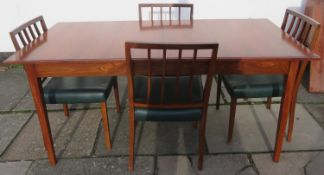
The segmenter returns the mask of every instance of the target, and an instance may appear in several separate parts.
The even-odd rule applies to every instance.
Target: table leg
[[[35,106],[38,116],[42,133],[43,139],[45,145],[44,145],[47,151],[49,161],[51,165],[55,165],[57,161],[56,159],[55,152],[53,145],[53,143],[51,131],[47,114],[47,110],[45,105],[44,104],[42,94],[42,89],[40,81],[35,72],[34,65],[24,65],[24,68],[26,72],[28,79],[30,87],[34,101]]]
[[[274,154],[273,160],[274,162],[278,162],[280,157],[280,154],[282,149],[283,141],[285,136],[285,132],[287,124],[288,116],[290,111],[291,101],[293,97],[294,93],[295,82],[298,69],[299,62],[297,61],[292,61],[290,65],[288,74],[286,80],[284,92],[281,102],[280,110],[279,115],[278,121],[276,138]]]
[[[293,126],[294,126],[295,114],[295,109],[297,100],[298,90],[302,80],[303,76],[304,73],[308,63],[310,62],[308,61],[302,61],[300,64],[298,72],[296,77],[295,86],[293,92],[294,93],[292,99],[291,104],[292,102],[290,109],[289,121],[288,128],[287,141],[290,142],[291,142],[292,138]]]

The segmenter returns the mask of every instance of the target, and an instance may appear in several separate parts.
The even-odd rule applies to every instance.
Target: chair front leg
[[[101,104],[101,108],[102,118],[104,130],[105,136],[105,142],[107,149],[111,150],[112,146],[110,138],[110,132],[108,119],[107,108],[106,102],[102,102]]]
[[[268,97],[267,100],[267,101],[266,104],[267,102],[266,107],[267,109],[271,109],[272,97]]]
[[[69,111],[68,104],[63,104],[64,114],[67,118],[68,117],[70,116]]]
[[[121,111],[120,103],[119,94],[118,86],[117,77],[116,80],[114,84],[114,93],[115,97],[116,109],[119,114]]]
[[[217,80],[217,89],[216,104],[216,108],[218,111],[220,103],[221,87],[221,82],[222,80],[221,75],[218,75]]]
[[[228,134],[227,143],[230,143],[232,140],[234,126],[235,118],[236,111],[237,99],[234,97],[231,98],[230,111],[230,117],[229,121]]]

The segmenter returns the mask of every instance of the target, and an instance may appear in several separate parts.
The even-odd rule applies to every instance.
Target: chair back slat
[[[16,50],[17,51],[26,46],[38,37],[43,33],[47,31],[47,27],[45,22],[42,16],[39,16],[21,25],[12,31],[10,32],[10,36]],[[40,24],[42,31],[40,31],[38,25],[36,24]],[[34,30],[36,31],[37,35],[36,37]]]
[[[171,5],[169,8],[169,25],[171,25],[172,18],[171,15]]]
[[[193,100],[194,87],[198,83],[194,81],[195,76],[207,75],[207,77],[212,76],[214,62],[217,56],[218,44],[160,44],[132,43],[128,42],[125,44],[127,64],[129,68],[129,84],[129,97],[135,107],[160,108],[169,108],[173,106],[177,108],[190,108],[199,106],[202,107],[205,101],[209,96],[202,95],[201,100]],[[134,79],[142,76],[146,77],[146,101],[144,102],[135,101],[134,92],[135,88]],[[184,87],[183,86],[180,79],[184,77],[189,78],[189,84],[185,87],[188,89],[179,89]],[[185,102],[181,101],[179,93],[181,91],[189,93],[184,96],[189,99]],[[199,57],[197,53],[201,50],[204,51],[209,51],[207,56]],[[185,51],[193,51],[193,55],[184,57],[182,52]],[[158,92],[158,101],[151,99],[156,98],[151,95],[154,90]],[[173,102],[165,101],[167,95],[176,100]],[[200,64],[204,64],[208,67],[204,67],[204,71],[197,69]],[[203,93],[208,93],[211,91],[205,91],[207,80],[205,82]],[[152,50],[162,52],[162,54],[153,54]],[[155,81],[158,81],[158,87],[152,87]],[[169,87],[171,83],[166,80],[171,80],[176,82],[171,84],[174,87]],[[140,53],[136,54],[131,51],[141,51]],[[212,81],[212,78],[207,78],[208,80]],[[145,59],[145,52],[147,56]],[[166,90],[167,87],[170,90]]]
[[[308,23],[304,22],[300,30],[300,32],[298,36],[296,38],[297,41],[301,42],[302,38],[305,37],[303,38],[307,37],[305,35],[305,31],[304,33],[306,26],[307,28],[307,24]]]
[[[36,37],[34,32],[31,26],[28,26],[28,29],[34,41],[35,38],[36,40]]]
[[[178,8],[178,19],[179,25],[181,22],[180,23],[181,20],[181,8]]]
[[[18,32],[18,35],[24,47],[25,45],[26,47],[27,43],[24,38],[21,32]]]
[[[150,15],[152,26],[154,22],[153,19],[154,19],[153,14],[153,6],[151,6],[151,15]]]
[[[299,27],[301,23],[301,19],[299,18],[298,18],[295,28],[292,34],[293,37],[295,38],[298,31]]]
[[[190,21],[191,26],[192,25],[193,17],[193,4],[170,3],[161,3],[163,4],[155,3],[141,3],[143,4],[139,4],[139,17],[140,25],[142,26],[145,20],[146,21],[150,21],[151,26],[161,27],[162,26],[177,26],[181,24],[184,20]],[[144,9],[149,9],[149,15],[147,16],[144,15]],[[185,8],[189,9],[189,12],[186,14],[182,13]],[[173,24],[172,21],[177,21],[177,24]],[[158,16],[156,19],[153,17]],[[169,17],[164,17],[164,16],[168,16]],[[145,17],[149,17],[150,18],[145,18]],[[171,15],[174,14],[176,15]]]
[[[26,28],[24,29],[23,30],[24,35],[28,42],[29,44],[31,41],[31,40],[27,32]]]
[[[281,28],[282,30],[294,38],[298,41],[305,46],[310,48],[311,50],[314,46],[316,41],[317,40],[313,39],[318,37],[320,27],[320,23],[309,17],[296,11],[287,8]]]
[[[177,71],[176,74],[176,83],[175,98],[177,100],[179,100],[180,87],[179,76],[179,71]],[[182,56],[182,49],[179,49],[178,56],[178,60],[177,58],[178,62],[177,63],[177,68],[178,66],[181,71],[182,62],[182,58],[181,60]]]
[[[297,16],[293,16],[293,19],[292,17],[291,22],[287,31],[287,33],[291,33],[291,30],[294,25],[296,17]]]
[[[312,26],[309,24],[307,25],[306,23],[305,31],[303,32],[303,36],[302,36],[300,41],[301,43],[305,43],[308,36],[309,36]]]
[[[160,25],[163,25],[163,17],[162,19],[163,13],[163,7],[160,7],[160,17],[161,15],[160,20]]]
[[[196,65],[197,53],[197,49],[194,49],[193,52],[193,57],[191,66],[191,70],[192,70],[190,74],[190,78],[188,84],[189,89],[188,92],[189,101],[192,102],[193,100],[192,96],[193,92],[193,79],[196,72]]]
[[[147,68],[148,72],[148,76],[147,87],[147,101],[151,100],[150,99],[151,91],[151,80],[152,74],[151,59],[151,49],[148,49],[148,57],[147,55],[148,61]]]
[[[35,22],[33,25],[35,29],[38,36],[42,35],[41,34],[40,30],[38,28],[37,24]]]

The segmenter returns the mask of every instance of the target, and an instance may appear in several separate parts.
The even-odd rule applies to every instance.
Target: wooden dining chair
[[[267,108],[270,109],[271,105],[271,97],[278,97],[282,96],[284,88],[284,76],[280,75],[219,75],[217,81],[217,87],[216,108],[219,109],[220,99],[221,85],[222,79],[226,89],[231,97],[230,111],[230,115],[228,131],[228,137],[227,141],[231,142],[233,133],[235,116],[237,99],[240,98],[267,98]],[[311,18],[291,9],[287,9],[285,13],[284,19],[281,28],[284,33],[288,35],[295,40],[306,47],[313,49],[318,38],[319,34],[320,24],[316,21]],[[287,140],[291,142],[294,120],[296,99],[298,88],[300,84],[306,67],[309,61],[305,61],[301,63],[298,74],[296,78],[294,91],[295,97],[292,101],[289,117],[288,131],[288,135]]]
[[[54,77],[43,83],[43,99],[46,104],[63,104],[64,112],[65,116],[69,116],[68,104],[85,103],[101,103],[102,120],[104,128],[105,136],[105,143],[108,149],[112,147],[110,139],[110,135],[107,111],[107,106],[106,101],[113,87],[114,89],[116,104],[116,108],[119,113],[120,111],[120,106],[118,90],[117,77]],[[17,52],[26,47],[33,44],[41,37],[46,34],[47,30],[48,30],[45,22],[42,16],[39,16],[21,25],[15,29],[10,33],[10,37]]]
[[[128,68],[128,79],[129,109],[130,113],[129,120],[130,124],[129,147],[129,169],[134,170],[134,153],[135,131],[135,122],[140,121],[199,121],[199,151],[198,168],[202,169],[203,158],[205,145],[205,130],[208,102],[211,86],[213,71],[213,65],[217,58],[218,44],[161,44],[139,43],[131,43],[127,42],[125,46],[126,59]],[[207,75],[206,81],[202,82],[201,75]],[[197,54],[204,51],[204,56]]]
[[[138,5],[139,15],[139,22],[141,27],[145,28],[145,24],[147,24],[145,22],[149,21],[148,25],[146,27],[173,27],[188,26],[192,25],[193,19],[193,4],[181,3],[142,3]]]

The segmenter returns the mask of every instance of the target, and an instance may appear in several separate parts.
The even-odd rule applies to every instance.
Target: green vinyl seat
[[[202,113],[202,108],[178,109],[159,109],[143,108],[135,107],[134,114],[135,120],[142,121],[195,121],[200,120]],[[165,104],[187,104],[190,102],[189,95],[189,91],[188,84],[190,80],[190,76],[180,76],[179,79],[179,93],[177,96],[176,93],[175,85],[177,82],[176,77],[165,77],[164,84],[164,96],[163,100]],[[134,79],[134,94],[135,102],[146,102],[147,98],[147,85],[148,77],[144,76],[135,76]],[[150,100],[151,104],[159,104],[161,100],[160,90],[161,86],[161,77],[152,77],[151,82],[151,91]],[[201,76],[194,76],[192,80],[193,81],[192,94],[192,102],[201,102],[203,95],[203,87],[202,83]]]
[[[222,77],[223,81],[226,88],[231,97],[240,98],[250,98],[271,97],[277,97],[282,96],[284,87],[284,77],[281,75],[225,75],[223,76]]]
[[[217,89],[216,109],[219,109],[220,99],[220,94],[221,80],[223,80],[225,87],[231,98],[230,111],[230,119],[228,131],[228,135],[227,142],[231,142],[233,133],[234,124],[234,120],[236,111],[237,99],[242,98],[267,98],[267,108],[270,109],[271,97],[281,97],[283,93],[284,89],[284,75],[219,75],[217,79]]]
[[[50,80],[45,86],[43,91],[45,103],[50,104],[65,104],[86,103],[93,103],[104,102],[108,97],[114,84],[117,81],[115,77],[59,77],[55,77]]]

